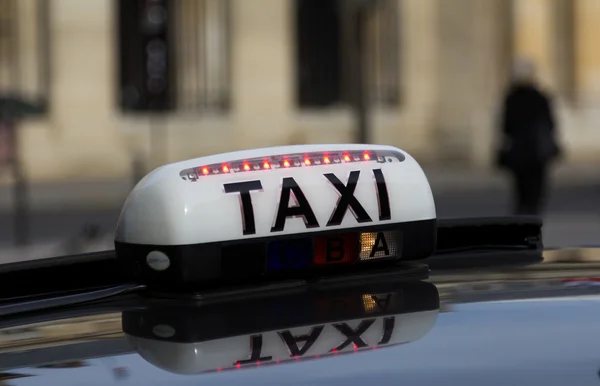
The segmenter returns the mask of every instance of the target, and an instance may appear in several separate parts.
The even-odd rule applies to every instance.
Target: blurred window
[[[225,112],[230,108],[230,71],[229,0],[119,0],[120,97],[121,105],[124,110],[150,111]]]
[[[303,107],[326,107],[342,102],[342,74],[340,73],[342,52],[341,45],[341,13],[335,0],[297,0],[296,19],[297,81],[299,105]]]
[[[329,107],[342,104],[349,100],[347,90],[344,80],[350,76],[348,62],[345,58],[344,37],[343,30],[346,22],[342,6],[347,5],[350,0],[296,0],[296,67],[297,101],[300,106],[310,108]],[[378,105],[397,106],[399,102],[400,70],[398,0],[374,0],[375,6],[369,9],[363,32],[366,40],[367,74],[367,82],[371,102]],[[352,26],[349,35],[354,37],[359,32]]]
[[[50,63],[49,42],[49,16],[47,0],[0,0],[0,94],[10,95],[41,104],[46,107],[49,94],[49,67]]]
[[[368,63],[369,69],[369,75],[368,79],[372,101],[376,104],[390,106],[397,106],[399,102],[400,72],[400,54],[399,49],[400,31],[399,26],[400,16],[398,8],[398,0],[378,0],[379,4],[370,13],[366,24],[367,43],[367,58],[371,61]]]

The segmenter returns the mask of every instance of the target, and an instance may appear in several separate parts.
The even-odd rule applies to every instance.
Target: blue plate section
[[[269,242],[267,256],[267,271],[276,271],[307,268],[311,265],[313,257],[313,248],[311,239],[293,239],[291,240],[277,241]]]

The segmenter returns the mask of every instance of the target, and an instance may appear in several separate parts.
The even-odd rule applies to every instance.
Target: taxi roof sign
[[[264,272],[264,268],[279,265],[259,258],[254,265],[248,255],[279,255],[304,250],[306,255],[319,256],[321,260],[283,257],[284,263],[295,269],[307,269],[322,261],[338,265],[392,258],[416,259],[429,257],[435,250],[436,218],[434,200],[427,178],[416,160],[407,153],[395,147],[377,145],[337,144],[276,147],[226,153],[165,165],[153,171],[140,181],[126,200],[119,219],[115,239],[117,257],[135,261],[155,277],[169,277],[164,273],[193,268],[181,261],[196,256],[193,270],[202,270],[204,278],[221,276],[232,267],[243,272]],[[291,248],[284,245],[291,239],[298,243]]]

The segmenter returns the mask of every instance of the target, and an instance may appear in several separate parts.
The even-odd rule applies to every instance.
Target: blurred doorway
[[[342,102],[342,61],[341,32],[341,13],[337,0],[296,0],[296,23],[297,101],[300,106],[316,108],[321,107],[328,107]]]
[[[399,101],[399,27],[398,0],[296,0],[297,94],[297,102],[300,108],[319,109],[341,106],[351,106],[355,119],[355,141],[359,143],[371,142],[369,111],[372,104],[396,108]]]
[[[389,107],[397,107],[400,99],[400,12],[397,0],[376,0],[362,1],[340,0],[295,0],[296,79],[297,105],[301,108],[328,108],[351,103],[352,66],[354,58],[351,51],[359,36],[364,40],[364,62],[366,77],[366,91],[370,102]],[[366,3],[362,23],[356,23],[356,8]]]

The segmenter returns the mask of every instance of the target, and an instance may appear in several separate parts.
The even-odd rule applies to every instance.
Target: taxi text
[[[279,201],[275,218],[270,232],[280,232],[284,230],[287,218],[296,217],[301,217],[304,221],[306,228],[317,228],[321,226],[310,204],[301,188],[293,177],[286,177],[282,179]],[[350,172],[348,181],[345,185],[334,173],[326,173],[322,176],[328,181],[339,197],[326,224],[327,227],[341,225],[347,210],[351,212],[358,223],[368,223],[374,221],[364,207],[354,195],[355,190],[360,176],[360,170]],[[252,235],[256,233],[255,215],[250,192],[262,191],[263,187],[260,180],[247,181],[223,184],[225,193],[239,193],[241,205],[241,216],[243,227],[243,235]],[[373,169],[372,173],[375,180],[375,194],[378,206],[378,215],[379,221],[391,220],[391,208],[385,178],[381,169]],[[295,205],[289,206],[290,198],[294,199]]]

